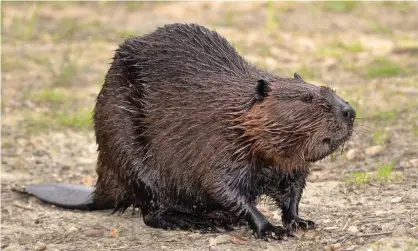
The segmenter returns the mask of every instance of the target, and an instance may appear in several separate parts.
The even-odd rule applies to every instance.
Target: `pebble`
[[[382,231],[386,232],[391,231],[395,228],[395,224],[391,222],[386,223],[382,224],[381,229],[382,227]]]
[[[404,249],[404,245],[403,242],[402,242],[398,240],[399,241],[395,241],[392,245],[393,248],[400,249],[400,248]]]
[[[399,203],[402,202],[403,198],[401,197],[397,197],[391,200],[392,205],[393,204]]]
[[[357,227],[355,226],[350,226],[349,228],[348,226],[347,232],[353,235],[357,234],[359,231]]]
[[[365,154],[370,157],[371,157],[375,156],[379,154],[384,150],[384,146],[380,145],[375,145],[377,146],[372,146],[365,149]]]
[[[70,229],[69,227],[67,231],[71,233],[72,232],[74,232],[78,230],[77,227],[73,226],[70,227]]]
[[[46,244],[41,242],[37,242],[36,245],[36,250],[38,251],[42,251],[47,249],[47,245]]]
[[[355,148],[348,150],[346,154],[347,161],[348,160],[353,160],[358,159],[360,154],[360,150]]]
[[[209,238],[209,246],[213,246],[219,244],[227,243],[230,242],[231,239],[229,235],[217,235],[219,236]]]
[[[203,235],[200,233],[192,233],[188,235],[187,235],[190,239],[195,240],[201,237]]]
[[[220,251],[220,248],[217,246],[209,246],[209,251]]]
[[[89,230],[85,231],[85,236],[90,237],[102,237],[104,236],[104,232],[102,230],[98,230],[92,229],[94,230]]]
[[[338,250],[342,248],[342,247],[341,243],[336,243],[331,245],[330,246],[331,250]]]
[[[409,160],[409,161],[413,168],[414,167],[418,167],[418,158],[414,159]]]
[[[394,237],[401,237],[406,235],[406,228],[402,226],[398,226],[393,230],[392,235]]]
[[[302,239],[309,240],[315,240],[316,236],[318,235],[316,231],[307,231],[302,235]]]
[[[264,241],[260,242],[259,243],[259,248],[262,249],[267,249],[268,247],[267,243]]]

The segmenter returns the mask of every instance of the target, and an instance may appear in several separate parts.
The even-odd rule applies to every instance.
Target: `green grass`
[[[384,120],[392,120],[396,118],[398,114],[398,111],[395,109],[391,109],[393,110],[381,111],[375,113],[371,116],[373,119]]]
[[[371,62],[367,65],[365,66],[366,76],[370,78],[388,77],[395,76],[399,76],[404,74],[405,70],[398,64],[387,59],[383,58],[376,58]]]
[[[68,86],[73,84],[73,80],[75,75],[77,75],[77,73],[78,69],[76,65],[71,59],[67,58],[65,58],[58,71],[54,73],[54,79],[53,84],[57,86]]]
[[[77,58],[81,55],[74,55],[71,41],[68,41],[67,48],[62,55],[63,58],[61,62],[58,67],[54,67],[50,59],[45,65],[48,69],[53,79],[52,84],[56,86],[66,86],[77,85],[74,82],[78,74],[79,68]]]
[[[418,126],[415,126],[412,131],[414,136],[418,137]]]
[[[276,33],[280,26],[280,25],[277,19],[278,13],[280,13],[280,9],[276,8],[275,5],[276,4],[275,2],[270,0],[267,4],[267,13],[266,26],[269,33],[272,34]]]
[[[117,36],[124,39],[126,38],[135,37],[139,35],[140,34],[135,34],[135,32],[133,31],[123,30],[125,31],[117,31],[118,36],[117,34]]]
[[[356,53],[364,51],[364,48],[360,41],[354,41],[356,42],[348,43],[342,43],[341,46],[345,51],[349,52]]]
[[[352,12],[358,6],[358,2],[354,1],[329,1],[321,3],[321,7],[326,10],[339,13],[345,13]]]
[[[393,1],[380,1],[379,4],[392,10],[399,10],[405,12],[413,12],[414,10],[414,2],[400,1],[399,2]]]
[[[332,42],[320,47],[317,52],[320,56],[325,56],[329,57],[342,58],[349,54],[351,55],[352,54],[361,52],[365,51],[365,49],[361,43],[359,41],[347,42],[339,40],[334,40]]]
[[[225,13],[224,22],[224,24],[228,26],[232,26],[234,25],[234,21],[236,17],[236,11],[235,13],[232,9],[228,8],[227,9]]]
[[[377,180],[381,181],[386,182],[390,181],[391,177],[392,179],[393,177],[392,173],[395,162],[390,162],[392,163],[386,163],[380,164],[378,168],[375,176]]]
[[[359,185],[369,184],[373,182],[378,182],[382,184],[390,182],[400,178],[402,177],[399,174],[397,175],[393,173],[393,169],[395,164],[395,162],[393,161],[389,163],[381,163],[379,164],[375,173],[359,172],[355,172],[350,175],[346,180],[346,182]]]
[[[47,102],[64,103],[71,99],[71,96],[67,89],[60,88],[46,89],[46,88],[41,90],[34,92],[29,95],[29,99],[30,99],[36,102]]]
[[[29,40],[32,36],[34,32],[34,27],[36,22],[38,18],[39,9],[37,4],[35,3],[31,14],[25,26],[25,28],[23,34],[23,39],[24,41]]]
[[[23,17],[14,17],[13,19],[12,36],[16,38],[20,42],[24,42],[30,40],[35,34],[34,29],[35,31],[35,26],[39,18],[39,7],[37,3],[34,3],[29,10],[27,14]]]
[[[92,110],[88,109],[80,109],[75,113],[63,112],[59,112],[55,118],[56,121],[58,126],[62,127],[79,128],[79,129],[88,128],[91,126],[92,122]]]
[[[305,66],[307,65],[303,65],[297,69],[296,72],[305,80],[312,80],[319,77],[319,73],[314,69],[311,67]]]
[[[377,130],[373,132],[373,140],[374,144],[378,145],[382,145],[387,143],[390,142],[391,138],[391,137],[390,133],[385,130]]]
[[[379,33],[386,35],[387,35],[391,36],[395,34],[394,33],[391,29],[381,24],[375,20],[371,19],[368,17],[364,15],[360,14],[360,15],[364,21],[368,23],[374,31],[374,32]]]
[[[28,132],[33,133],[38,133],[47,130],[59,130],[72,128],[75,129],[90,129],[92,125],[92,109],[80,108],[80,109],[73,111],[68,110],[56,112],[51,111],[47,112],[27,115],[27,118],[25,122],[25,127]]]
[[[367,184],[369,184],[372,180],[372,175],[364,172],[355,172],[351,174],[351,175],[347,180],[348,182],[360,185]]]
[[[5,55],[7,54],[3,51],[2,50],[1,63],[2,71],[4,72],[19,71],[26,70],[28,69],[28,65],[22,60],[20,60],[13,55]]]
[[[330,158],[331,162],[335,162],[333,161],[337,160],[338,155],[340,155],[340,152],[333,152],[332,154],[331,152]]]

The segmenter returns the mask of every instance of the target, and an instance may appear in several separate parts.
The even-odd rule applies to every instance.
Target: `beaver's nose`
[[[356,112],[347,102],[346,105],[345,103],[341,109],[341,113],[344,119],[348,122],[353,122],[356,116]]]

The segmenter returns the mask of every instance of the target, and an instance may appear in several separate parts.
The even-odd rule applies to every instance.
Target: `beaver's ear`
[[[259,81],[258,79],[256,86],[256,90],[255,99],[260,101],[262,100],[267,96],[271,89],[270,89],[268,81],[264,80],[265,79],[260,79]]]
[[[300,75],[296,72],[294,74],[294,78],[297,79],[304,81]]]

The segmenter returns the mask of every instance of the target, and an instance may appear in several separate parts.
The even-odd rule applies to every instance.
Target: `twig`
[[[111,248],[99,249],[103,251],[118,250],[122,250],[126,249],[127,250],[132,249],[136,249],[144,246],[142,244],[141,246],[137,246],[125,247],[119,247]]]
[[[383,235],[392,234],[392,232],[390,231],[386,231],[388,232],[381,232],[373,233],[369,233],[358,235],[358,237],[367,237],[376,236]]]
[[[35,209],[29,206],[26,206],[16,202],[12,204],[15,206],[23,209],[29,210],[33,210]]]

